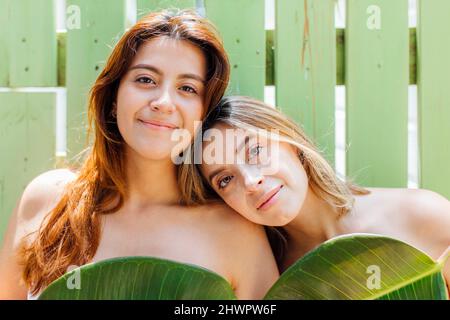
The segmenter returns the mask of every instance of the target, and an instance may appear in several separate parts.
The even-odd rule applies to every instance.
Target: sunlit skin
[[[180,141],[171,139],[172,132],[185,129],[193,135],[195,121],[201,120],[206,110],[204,103],[206,68],[206,60],[202,51],[190,42],[165,38],[155,38],[142,44],[130,65],[129,70],[121,80],[115,104],[118,127],[125,142],[127,187],[129,194],[121,208],[112,214],[102,215],[102,232],[100,242],[92,262],[123,256],[154,256],[197,265],[208,269],[220,275],[230,283],[238,299],[261,299],[278,277],[278,270],[263,228],[243,218],[224,204],[192,207],[179,205],[180,195],[176,167],[171,158],[172,149],[176,146],[181,149]],[[20,205],[13,214],[0,255],[0,298],[27,299],[27,288],[19,284],[21,270],[14,256],[21,238],[29,232],[37,230],[46,213],[56,204],[66,183],[76,178],[76,174],[68,170],[54,170],[39,176],[28,186]]]
[[[127,148],[131,153],[130,157],[140,156],[150,160],[168,160],[167,156],[178,142],[170,138],[175,130],[186,129],[190,134],[194,134],[194,121],[200,121],[204,110],[203,103],[205,87],[206,61],[200,49],[186,41],[181,41],[165,38],[157,38],[144,45],[138,52],[127,74],[122,78],[118,92],[117,101],[117,118],[118,126],[122,136],[127,143]],[[158,123],[162,126],[154,126]]]
[[[218,124],[213,128],[220,130],[224,139],[217,139],[203,145],[206,152],[210,148],[217,150],[225,150],[217,153],[225,155],[235,155],[234,159],[227,157],[232,161],[221,161],[228,163],[205,164],[212,162],[205,158],[201,167],[201,171],[214,189],[223,199],[227,204],[252,222],[270,226],[284,226],[293,220],[298,214],[305,199],[308,186],[307,176],[296,155],[295,148],[285,142],[281,143],[277,154],[270,154],[275,147],[275,143],[267,139],[257,139],[254,135],[239,131],[234,142],[226,134],[226,130],[233,130],[228,125]],[[279,164],[276,173],[266,176],[263,169],[266,165],[274,165]],[[272,193],[277,192],[271,203],[260,207],[266,197]],[[283,160],[276,162],[275,156]],[[246,137],[254,138],[246,141]],[[266,172],[270,168],[266,167]]]
[[[282,226],[288,234],[288,242],[287,255],[282,264],[282,272],[306,253],[328,239],[341,235],[353,233],[368,233],[384,235],[399,239],[411,244],[427,253],[434,259],[441,257],[450,245],[450,202],[438,194],[427,190],[375,188],[367,188],[372,192],[368,195],[355,195],[355,203],[351,212],[343,216],[339,217],[335,208],[316,195],[309,186],[308,179],[295,147],[285,142],[280,143],[277,152],[271,152],[275,142],[256,138],[253,133],[240,130],[236,135],[236,141],[227,140],[226,131],[234,128],[222,123],[218,123],[213,127],[222,133],[223,140],[204,141],[203,149],[215,150],[226,155],[239,154],[241,158],[236,157],[234,163],[209,163],[204,161],[200,166],[201,173],[217,193],[228,205],[247,219],[259,224],[270,226]],[[444,273],[448,283],[450,282],[450,261],[447,261]],[[273,167],[278,159],[277,169],[267,174],[263,168]],[[270,199],[265,206],[259,207],[266,199]],[[246,139],[254,143],[243,143]],[[238,150],[242,145],[245,151]]]

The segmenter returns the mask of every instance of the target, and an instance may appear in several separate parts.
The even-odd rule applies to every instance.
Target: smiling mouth
[[[138,121],[147,126],[156,128],[169,129],[177,129],[178,127],[174,125],[157,121],[146,121],[139,119],[138,120]]]
[[[283,185],[282,185],[270,192],[269,193],[267,199],[264,200],[257,208],[258,211],[260,209],[271,200],[273,199],[273,197],[277,195],[279,191],[283,188]]]

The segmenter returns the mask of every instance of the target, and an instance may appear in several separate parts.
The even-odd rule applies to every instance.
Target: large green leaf
[[[436,262],[421,251],[403,242],[383,236],[362,234],[355,234],[335,238],[324,243],[306,255],[285,271],[267,294],[265,299],[431,299],[435,300],[448,298],[442,272],[444,261]],[[232,289],[226,280],[212,271],[196,266],[150,257],[125,257],[106,260],[86,265],[71,271],[54,282],[40,295],[39,299],[191,299],[236,299]],[[68,284],[78,272],[81,289],[69,289]],[[379,275],[379,287],[372,280]],[[377,268],[380,274],[371,274]]]
[[[67,299],[99,300],[103,299],[114,300],[163,300],[236,299],[233,290],[225,279],[213,272],[197,266],[151,257],[125,257],[105,260],[95,263],[84,265],[69,272],[48,286],[39,297],[40,300]],[[75,277],[79,279],[80,288],[77,288]]]
[[[442,273],[443,266],[445,259],[436,262],[421,251],[403,242],[390,238],[376,235],[358,234],[352,234],[331,239],[310,252],[288,269],[283,274],[266,295],[265,299],[364,299],[415,300],[419,299],[442,300],[448,299],[445,283]],[[380,280],[378,284],[376,276]]]

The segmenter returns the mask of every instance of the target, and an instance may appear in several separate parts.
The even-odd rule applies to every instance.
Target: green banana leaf
[[[445,283],[442,272],[445,259],[436,262],[421,251],[401,241],[383,236],[363,234],[353,234],[335,238],[325,242],[302,258],[285,271],[265,296],[264,300],[279,299],[390,299],[398,300],[411,299],[428,299],[433,300],[448,299]],[[214,272],[197,266],[151,257],[125,257],[106,260],[74,269],[52,283],[44,290],[38,299],[114,299],[171,300],[188,299],[192,300],[203,299],[236,299],[233,290],[226,280]],[[77,275],[80,281],[80,288],[74,288],[67,284]]]
[[[440,261],[436,262],[423,252],[401,241],[384,236],[364,234],[352,234],[334,238],[324,243],[310,252],[286,270],[265,296],[265,300],[278,299],[300,299],[304,300],[327,299],[339,300],[344,299],[363,300],[447,300],[448,296],[442,272],[445,258]]]
[[[42,300],[217,300],[231,300],[236,298],[230,285],[225,279],[213,272],[198,266],[151,257],[137,257],[125,257],[110,259],[82,266],[67,273],[49,285],[37,299]]]

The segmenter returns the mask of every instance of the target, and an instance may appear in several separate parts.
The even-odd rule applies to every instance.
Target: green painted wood
[[[164,9],[178,8],[179,9],[196,9],[196,0],[137,0],[137,15],[138,19],[152,11],[158,11]]]
[[[57,43],[58,53],[57,51],[58,67],[57,78],[58,86],[64,87],[66,84],[66,46],[67,32],[63,31],[65,32],[58,32],[57,35]]]
[[[417,35],[416,28],[410,28],[409,31],[409,83],[410,85],[417,84]]]
[[[346,175],[364,186],[407,187],[408,97],[409,68],[408,57],[409,53],[408,6],[408,0],[347,0],[346,58],[346,93],[347,97],[346,116],[346,139],[348,150],[346,157]],[[370,29],[372,19],[371,6],[378,6],[381,17],[380,29]]]
[[[336,74],[336,79],[337,85],[345,85],[345,29],[336,29],[336,61],[337,65]]]
[[[1,27],[0,30],[0,86],[6,87],[9,86],[9,58],[8,33],[6,27]],[[9,10],[10,0],[0,0],[0,26],[7,26],[9,22],[8,17]]]
[[[266,30],[266,74],[265,85],[275,85],[275,67],[274,48],[275,50],[274,43],[274,30]]]
[[[336,31],[336,85],[345,85],[345,29],[337,28]],[[275,48],[274,37],[274,30],[266,30],[266,85],[275,85],[275,59],[274,52]],[[410,46],[409,59],[409,84],[413,85],[417,83],[417,56],[416,33],[416,28],[409,28],[409,42]]]
[[[10,1],[8,29],[9,36],[8,43],[8,49],[10,50],[9,61],[9,75],[10,79],[9,84],[10,87],[44,87],[48,86],[52,87],[57,86],[57,57],[56,24],[54,10],[53,0],[23,0],[19,1]]]
[[[0,242],[1,242],[11,214],[24,189],[29,182],[40,173],[54,168],[55,142],[55,125],[56,93],[28,93],[0,92],[0,214]]]
[[[334,0],[313,1],[309,0],[276,1],[275,61],[276,97],[277,105],[289,116],[302,125],[307,135],[314,140],[325,156],[332,164],[334,163],[335,141],[335,124],[334,126],[336,71],[336,35],[334,23]]]
[[[336,85],[345,85],[345,29],[336,29]],[[275,59],[274,52],[275,48],[274,37],[274,30],[266,30],[266,76],[265,85],[275,85]],[[57,32],[58,50],[58,86],[65,86],[66,40],[66,32]],[[410,69],[409,74],[409,84],[413,85],[417,83],[416,75],[417,71],[417,57],[416,34],[416,28],[410,28],[410,52],[409,65]]]
[[[80,28],[68,28],[67,33],[66,83],[67,87],[67,154],[69,161],[87,146],[86,136],[87,128],[87,95],[96,78],[102,69],[113,47],[125,30],[125,0],[110,1],[106,0],[67,0],[66,5],[69,10],[67,14],[69,18],[75,16],[78,7],[81,17]]]
[[[443,39],[448,39],[450,32],[450,21],[449,17],[450,7],[450,2],[446,0],[428,0],[419,2],[418,37],[417,41],[418,49],[418,98],[419,102],[418,113],[418,129],[420,162],[420,187],[433,190],[440,193],[450,199],[450,88],[449,84],[450,78],[450,42]]]
[[[336,31],[336,85],[345,85],[345,29],[337,28]],[[275,46],[273,38],[273,30],[266,30],[266,85],[274,85],[274,50]],[[409,28],[410,36],[409,41],[410,45],[409,60],[409,84],[413,85],[417,83],[416,74],[417,76],[417,57],[416,34],[416,28]]]
[[[224,41],[225,48],[229,56],[231,65],[231,80],[226,94],[231,94],[248,95],[263,100],[264,96],[265,74],[265,57],[266,53],[264,21],[264,0],[246,0],[244,6],[242,0],[204,0],[205,5],[206,15],[217,27]]]

